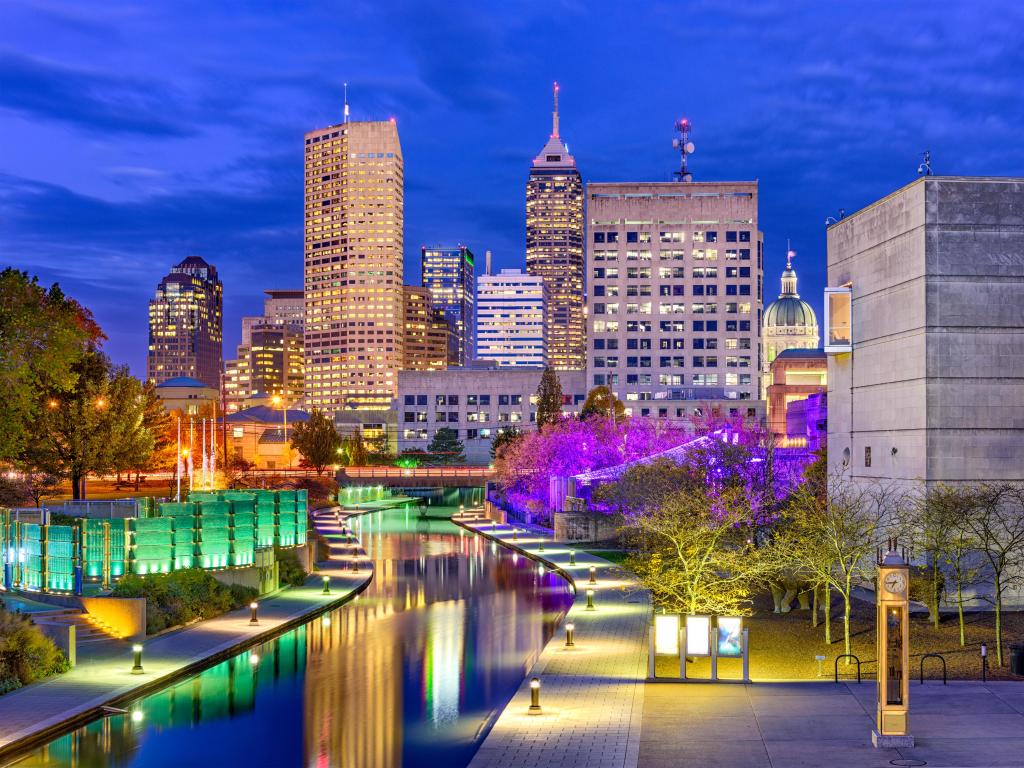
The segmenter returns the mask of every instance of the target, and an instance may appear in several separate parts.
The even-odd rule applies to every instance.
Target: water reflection
[[[538,571],[532,562],[492,548],[478,537],[462,534],[447,521],[422,519],[414,508],[364,516],[356,529],[377,570],[373,585],[354,603],[136,703],[144,715],[140,723],[120,714],[85,726],[19,762],[18,766],[167,766],[214,765],[347,767],[460,766],[468,763],[494,715],[505,705],[571,601],[560,577]]]

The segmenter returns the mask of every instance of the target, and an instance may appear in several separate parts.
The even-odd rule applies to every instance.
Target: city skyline
[[[669,145],[673,120],[690,116],[697,150],[690,163],[697,182],[757,178],[761,186],[766,275],[777,275],[785,263],[785,240],[792,238],[804,295],[820,314],[824,278],[824,218],[843,208],[850,213],[914,177],[921,152],[932,149],[936,173],[1021,175],[1024,157],[1011,138],[1022,108],[1012,89],[1021,64],[1012,33],[1021,11],[1009,3],[991,15],[919,6],[850,9],[743,4],[726,9],[701,8],[686,33],[693,60],[714,58],[716,67],[686,68],[672,54],[681,31],[669,11],[628,12],[612,7],[548,14],[546,7],[471,13],[453,6],[393,14],[389,8],[360,7],[362,39],[335,25],[332,34],[310,36],[310,28],[330,21],[315,11],[246,10],[250,23],[239,35],[235,15],[204,6],[185,23],[169,6],[93,9],[87,15],[67,4],[43,10],[13,2],[4,8],[0,133],[23,150],[5,155],[0,170],[4,215],[0,233],[3,261],[60,284],[92,308],[110,336],[105,349],[144,375],[146,295],[169,266],[194,253],[217,265],[225,285],[225,346],[232,350],[240,340],[239,318],[257,313],[264,287],[298,284],[301,274],[301,161],[296,139],[312,127],[342,121],[342,83],[348,81],[353,120],[397,118],[409,164],[404,282],[416,282],[415,254],[423,244],[459,239],[478,253],[492,249],[496,269],[522,265],[522,188],[541,133],[549,127],[551,81],[562,84],[562,124],[586,181],[667,180],[677,161]],[[649,60],[606,68],[595,40],[618,41],[649,34]],[[568,55],[551,64],[516,46],[520,35],[532,35],[540,47],[557,39]],[[488,56],[435,49],[438,36],[478,39]],[[458,123],[454,133],[431,130],[438,119]],[[723,58],[723,45],[741,53]]]

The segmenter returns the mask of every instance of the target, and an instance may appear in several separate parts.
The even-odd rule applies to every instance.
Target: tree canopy
[[[612,392],[607,386],[599,385],[590,390],[579,414],[580,420],[586,420],[594,416],[613,419],[617,421],[625,419],[625,406]]]
[[[342,446],[342,439],[336,429],[332,419],[318,409],[313,409],[307,422],[298,422],[292,429],[291,446],[299,452],[308,465],[315,469],[319,477],[326,467],[339,462],[339,450]]]
[[[437,464],[457,465],[465,462],[464,444],[459,440],[457,431],[448,427],[442,427],[436,431],[428,447],[427,452],[433,455],[433,459]]]
[[[562,414],[563,394],[560,382],[556,372],[550,367],[546,367],[542,375],[536,392],[537,400],[536,422],[539,430],[543,430],[546,426],[556,424],[562,420]]]

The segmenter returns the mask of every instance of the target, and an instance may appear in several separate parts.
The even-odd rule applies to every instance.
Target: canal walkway
[[[284,589],[259,600],[258,626],[250,625],[250,611],[247,607],[155,637],[144,643],[143,675],[132,675],[132,644],[122,641],[103,644],[103,651],[80,651],[77,666],[68,672],[0,696],[0,764],[30,745],[45,740],[75,724],[81,724],[98,716],[103,706],[125,707],[127,702],[236,653],[246,647],[276,635],[318,613],[348,601],[365,588],[373,577],[371,565],[362,552],[344,536],[334,508],[313,511],[314,526],[330,548],[330,561],[318,563],[319,571],[309,577],[303,587]],[[323,594],[323,576],[330,577],[330,594]],[[351,571],[352,561],[356,560],[359,571]]]
[[[469,768],[528,768],[582,766],[589,768],[633,768],[638,765],[647,663],[647,636],[650,611],[649,596],[623,568],[578,550],[571,565],[571,548],[553,541],[550,534],[468,517],[455,518],[453,522],[557,569],[576,583],[577,596],[561,630],[551,639],[511,701],[499,715]],[[541,714],[530,715],[530,678],[540,678]],[[574,648],[565,647],[565,624],[575,624]],[[587,610],[587,589],[593,589],[594,610]],[[588,584],[591,565],[595,568],[596,584]]]

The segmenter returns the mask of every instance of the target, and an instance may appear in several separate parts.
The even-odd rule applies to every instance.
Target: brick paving
[[[358,573],[350,570],[351,561],[361,553],[343,539],[338,518],[332,509],[314,512],[314,524],[330,547],[331,561],[319,564],[319,572],[310,576],[304,587],[286,589],[260,599],[259,626],[250,626],[250,609],[245,608],[152,638],[145,643],[142,675],[131,675],[132,658],[131,643],[120,641],[102,644],[103,648],[94,652],[84,649],[79,654],[78,665],[69,672],[0,696],[0,761],[25,747],[43,732],[57,732],[66,724],[99,714],[98,708],[105,705],[117,705],[160,687],[171,680],[191,673],[214,660],[275,635],[285,627],[300,622],[306,617],[343,602],[364,587],[372,577],[371,565],[365,557],[360,560]],[[331,594],[322,594],[324,575],[331,577]]]
[[[574,566],[569,564],[569,548],[552,540],[550,534],[517,526],[518,534],[508,525],[496,525],[471,518],[454,518],[457,523],[564,571],[576,584],[578,596],[562,626],[541,653],[538,660],[506,708],[501,712],[471,763],[469,768],[540,767],[632,768],[638,764],[645,678],[647,670],[647,633],[650,611],[648,594],[618,566],[577,550]],[[542,714],[528,715],[530,700],[529,679],[540,677]],[[591,565],[596,567],[597,583],[594,588],[596,610],[587,612],[585,594]],[[564,624],[575,623],[575,649],[565,649]]]

